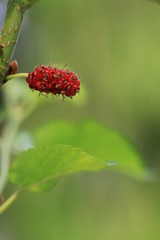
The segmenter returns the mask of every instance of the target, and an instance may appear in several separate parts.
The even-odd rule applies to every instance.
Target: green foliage
[[[110,128],[105,127],[96,123],[92,121],[83,121],[77,124],[67,122],[63,122],[55,121],[43,127],[36,131],[35,136],[35,141],[38,146],[44,146],[57,144],[61,143],[62,144],[69,144],[82,149],[92,155],[109,162],[118,162],[119,164],[114,168],[126,174],[137,178],[141,178],[145,177],[146,172],[145,172],[141,157],[137,152],[125,138],[120,134],[116,131]]]
[[[20,156],[13,163],[10,169],[9,178],[10,182],[14,183],[19,185],[20,189],[25,190],[25,189],[37,192],[47,191],[53,187],[59,177],[66,175],[68,175],[82,171],[98,171],[104,169],[108,166],[115,165],[114,169],[136,178],[144,178],[146,174],[142,163],[142,159],[132,146],[127,141],[123,136],[109,128],[100,125],[92,121],[85,121],[75,124],[67,122],[55,121],[37,130],[35,134],[35,140],[37,148],[22,152]]]
[[[97,171],[106,168],[107,166],[106,162],[90,155],[84,152],[80,149],[71,146],[61,145],[56,145],[52,147],[48,147],[33,149],[31,149],[22,153],[18,158],[12,165],[10,170],[9,177],[10,182],[18,184],[21,189],[27,189],[33,191],[40,192],[48,190],[53,187],[57,179],[61,176],[67,175],[75,173],[82,171]]]
[[[36,131],[35,136],[35,141],[38,146],[44,146],[58,144],[69,144],[82,149],[86,152],[101,159],[105,161],[111,162],[115,162],[119,163],[114,169],[136,178],[142,178],[146,177],[146,173],[143,164],[143,162],[140,156],[137,152],[122,135],[110,128],[105,127],[96,123],[92,121],[83,121],[77,124],[66,122],[59,121],[55,121],[50,123]]]

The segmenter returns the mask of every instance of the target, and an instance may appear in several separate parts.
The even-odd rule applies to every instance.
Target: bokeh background
[[[32,71],[35,65],[52,63],[67,64],[80,75],[83,85],[82,98],[81,102],[54,100],[39,106],[25,122],[22,127],[29,132],[54,119],[65,119],[75,121],[90,118],[120,131],[138,148],[148,167],[155,177],[152,182],[138,182],[128,177],[118,174],[111,173],[81,174],[61,179],[51,192],[43,194],[37,194],[25,192],[21,194],[17,201],[0,217],[0,240],[20,240],[37,239],[42,240],[46,239],[65,240],[118,240],[160,240],[160,185],[159,181],[160,161],[160,49],[160,5],[154,2],[146,0],[68,0],[40,0],[25,16],[23,25],[14,57],[19,61],[20,72]]]

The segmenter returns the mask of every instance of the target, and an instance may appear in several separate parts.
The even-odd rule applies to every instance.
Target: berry
[[[36,67],[34,71],[29,73],[27,79],[26,77],[26,81],[31,89],[36,90],[40,92],[44,92],[48,94],[51,93],[54,95],[60,94],[64,97],[71,97],[76,95],[80,90],[80,82],[76,74],[67,70],[62,70],[55,67],[50,67],[42,65]]]

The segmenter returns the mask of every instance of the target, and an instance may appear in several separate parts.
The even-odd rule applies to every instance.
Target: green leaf
[[[82,149],[86,152],[103,160],[107,161],[111,163],[118,162],[119,164],[113,169],[115,170],[136,178],[142,179],[146,177],[146,171],[144,168],[143,162],[141,157],[134,147],[118,132],[110,128],[105,127],[95,122],[91,121],[83,121],[79,123],[72,123],[61,121],[55,121],[41,128],[35,132],[35,141],[37,146],[44,146],[58,144],[67,144],[72,145],[76,147],[80,147]]]
[[[9,174],[9,179],[11,183],[18,184],[22,190],[26,189],[37,192],[47,191],[53,187],[59,177],[66,175],[68,175],[82,171],[98,171],[103,169],[107,167],[107,162],[103,161],[84,152],[80,149],[65,145],[56,145],[52,147],[42,147],[34,149],[31,149],[22,153],[17,160],[15,160],[11,166]]]

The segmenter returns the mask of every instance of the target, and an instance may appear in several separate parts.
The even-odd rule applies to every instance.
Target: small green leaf
[[[110,163],[118,162],[120,164],[113,168],[115,170],[136,178],[142,179],[146,177],[146,173],[141,156],[139,154],[131,144],[119,133],[111,128],[105,127],[95,122],[91,121],[83,121],[79,123],[72,123],[59,121],[55,121],[41,128],[35,132],[35,141],[38,146],[44,146],[58,144],[68,144],[82,149],[86,152],[101,159]]]
[[[9,174],[9,179],[11,183],[18,184],[21,189],[27,189],[31,191],[40,192],[48,190],[52,188],[59,177],[66,175],[68,175],[82,171],[98,171],[103,169],[107,167],[107,162],[103,161],[84,152],[80,149],[65,145],[56,145],[52,147],[42,147],[34,149],[31,149],[22,153],[17,160],[15,160],[11,166]]]
[[[30,8],[36,3],[40,0],[23,0],[22,3],[23,1],[23,5],[26,10]]]

